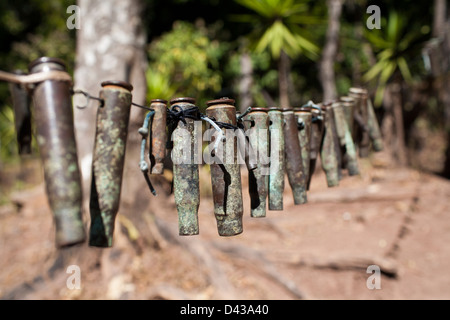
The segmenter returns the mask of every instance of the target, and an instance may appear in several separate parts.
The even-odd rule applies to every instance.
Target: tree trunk
[[[139,104],[145,104],[146,90],[146,82],[145,73],[147,60],[145,52],[146,37],[141,14],[143,10],[143,2],[139,0],[78,0],[78,5],[81,10],[81,27],[77,32],[77,51],[74,78],[74,89],[82,89],[97,98],[101,89],[101,82],[109,80],[121,80],[133,84],[132,101]],[[148,208],[150,192],[145,192],[147,185],[139,169],[139,158],[140,136],[137,131],[142,124],[144,115],[141,109],[132,107],[131,111],[123,177],[119,216],[116,220],[117,227],[121,218],[125,217],[134,224],[141,234],[148,235],[152,233],[141,229],[147,226],[142,215]],[[74,118],[77,144],[83,180],[84,215],[89,222],[89,208],[92,156],[96,131],[96,114],[99,106],[97,101],[92,100],[86,109],[74,108]],[[75,260],[75,264],[80,265],[93,264],[97,266],[109,264],[107,250],[86,250],[86,246],[72,248],[68,251],[60,252],[58,258],[62,261],[61,266]],[[74,106],[85,104],[84,96],[74,95]],[[106,282],[111,275],[102,268],[101,272]],[[119,238],[122,228],[116,228],[114,238]],[[121,244],[113,241],[114,250],[118,250]]]
[[[79,0],[78,4],[81,9],[81,26],[77,34],[77,54],[74,78],[74,87],[85,91],[94,96],[98,96],[101,86],[101,82],[108,80],[122,80],[133,84],[133,101],[141,104],[145,103],[146,86],[145,77],[146,60],[144,49],[146,39],[140,14],[143,6],[141,0],[114,0],[110,1],[92,0]],[[94,144],[96,115],[98,103],[93,100],[87,109],[80,110],[75,108],[74,112],[76,133],[78,145],[78,150],[83,178],[83,189],[87,199],[90,186],[92,154]],[[130,124],[134,124],[136,120],[141,119],[142,112],[133,108]],[[84,98],[78,95],[74,97],[74,105],[81,105]],[[137,135],[130,133],[130,140],[136,139]]]
[[[334,69],[334,64],[338,49],[340,24],[340,18],[342,10],[343,0],[327,0],[328,12],[328,27],[326,37],[326,42],[323,51],[322,59],[320,63],[320,79],[323,90],[323,101],[329,101],[337,98],[337,94]]]
[[[253,67],[250,54],[247,52],[243,52],[240,58],[241,76],[239,84],[240,109],[243,113],[247,108],[251,106],[253,102],[251,90],[253,83]]]
[[[438,45],[431,48],[430,56],[432,64],[432,73],[435,80],[435,85],[439,103],[442,104],[444,112],[444,130],[446,131],[447,139],[447,146],[444,165],[442,175],[447,178],[450,178],[450,75],[444,70],[448,70],[450,63],[450,19],[448,10],[446,0],[434,0],[434,7],[433,30],[433,37],[439,40]]]
[[[289,57],[282,49],[280,55],[278,62],[278,67],[279,87],[279,91],[280,107],[285,108],[290,107],[289,92],[289,78],[290,64]]]
[[[435,0],[434,3],[433,27],[432,33],[433,37],[440,37],[445,29],[446,22],[447,18],[447,8],[446,1],[448,0]]]
[[[383,102],[383,106],[385,110],[381,131],[385,142],[387,152],[390,156],[392,163],[396,165],[403,166],[407,164],[407,162],[404,127],[403,114],[402,83],[402,81],[399,75],[394,75],[394,81],[387,86]]]

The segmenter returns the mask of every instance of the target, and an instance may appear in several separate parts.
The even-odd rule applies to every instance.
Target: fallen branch
[[[392,278],[397,278],[399,273],[397,264],[394,260],[387,258],[376,256],[340,256],[323,258],[313,257],[296,257],[292,254],[284,253],[284,255],[277,254],[272,255],[274,261],[295,266],[308,267],[318,269],[330,269],[339,271],[352,270],[362,270],[366,271],[369,266],[374,265],[379,266],[382,274]]]
[[[247,260],[256,260],[258,263],[248,263],[248,268],[254,268],[258,271],[263,272],[265,276],[266,276],[292,294],[295,298],[300,299],[306,299],[306,295],[302,292],[294,282],[282,276],[282,275],[274,266],[271,261],[267,260],[262,253],[250,248],[234,246],[216,242],[217,243],[213,243],[214,247],[227,254],[239,258]]]

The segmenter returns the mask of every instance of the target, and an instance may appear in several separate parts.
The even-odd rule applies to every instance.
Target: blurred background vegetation
[[[146,4],[145,20],[148,40],[147,96],[149,100],[154,98],[169,99],[175,95],[194,96],[202,107],[207,100],[225,96],[232,97],[246,106],[240,96],[240,88],[243,77],[243,57],[247,57],[251,67],[250,103],[259,106],[284,104],[299,105],[311,100],[320,102],[324,93],[319,77],[319,63],[326,40],[329,1],[295,0],[144,0]],[[389,84],[394,83],[403,87],[401,105],[404,134],[402,138],[407,150],[407,164],[437,173],[444,173],[447,136],[444,107],[433,94],[426,90],[424,99],[422,88],[430,88],[430,70],[423,50],[434,38],[432,31],[434,14],[432,1],[414,1],[410,0],[388,1],[340,0],[342,7],[337,51],[334,60],[335,84],[338,97],[346,95],[350,86],[367,86],[376,104],[377,115],[382,122],[386,112],[384,96]],[[73,73],[75,61],[76,30],[67,30],[66,21],[70,14],[65,11],[76,0],[16,0],[0,2],[0,69],[5,71],[26,70],[29,62],[41,56],[59,57],[67,62],[69,72]],[[17,161],[18,157],[10,95],[7,84],[0,84],[0,164]],[[381,30],[366,29],[367,7],[373,3],[381,8]],[[433,160],[418,161],[416,155],[432,144]]]

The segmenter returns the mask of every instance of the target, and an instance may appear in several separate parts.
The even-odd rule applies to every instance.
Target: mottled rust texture
[[[258,167],[250,171],[249,172],[249,193],[251,200],[251,217],[257,218],[266,216],[266,201],[268,193],[269,157],[269,133],[268,129],[269,121],[267,109],[263,108],[252,108],[252,111],[245,117],[246,125],[251,126],[247,131],[250,143],[257,157]]]
[[[123,170],[124,166],[131,104],[132,100],[131,85],[125,83],[115,82],[103,82],[99,97],[104,100],[104,105],[97,110],[95,145],[93,153],[92,174],[90,202],[90,213],[91,219],[89,245],[97,247],[111,247],[113,243],[113,239],[115,220],[119,208],[120,200]]]
[[[178,213],[179,235],[199,235],[198,210],[200,202],[199,179],[199,168],[195,161],[195,150],[194,150],[196,134],[194,120],[186,118],[185,123],[179,121],[175,130],[172,135],[173,143],[172,157],[173,167],[174,198]],[[177,98],[170,101],[173,109],[175,105],[184,110],[195,105],[195,99],[191,98]],[[185,160],[179,163],[181,158]]]
[[[167,101],[158,99],[151,100],[150,108],[154,109],[155,113],[153,118],[151,132],[151,151],[150,155],[151,171],[152,174],[164,174],[164,161],[166,154],[166,150],[167,132],[166,128],[167,110]]]
[[[243,232],[243,226],[242,222],[243,210],[242,187],[241,181],[240,166],[237,161],[237,140],[233,131],[229,136],[226,131],[233,129],[222,129],[224,137],[228,136],[234,138],[228,139],[220,144],[218,150],[220,157],[216,154],[215,161],[210,166],[214,207],[214,212],[217,222],[218,232],[220,236],[233,236]],[[220,99],[207,102],[206,115],[211,119],[236,126],[236,110],[233,99]],[[216,132],[211,141],[209,152],[212,152],[214,142],[217,137]],[[209,129],[214,130],[211,125]]]
[[[285,147],[284,130],[284,121],[281,109],[275,108],[270,108],[268,112],[269,120],[269,125],[270,143],[269,147],[270,153],[270,170],[268,192],[268,198],[269,210],[283,210],[283,197],[285,186],[285,158],[284,151]]]
[[[32,132],[30,102],[30,97],[26,89],[22,85],[11,83],[9,87],[12,99],[14,113],[15,125],[15,129],[18,145],[18,151],[20,155],[31,154],[32,150]],[[26,74],[22,71],[19,70],[14,73],[20,75]]]
[[[310,166],[311,144],[312,117],[311,108],[307,107],[300,108],[296,108],[294,111],[298,125],[299,123],[298,130],[298,136],[301,150],[303,166],[303,172],[305,173],[307,181],[309,180]]]
[[[57,247],[64,247],[80,243],[85,240],[85,232],[82,219],[82,197],[81,182],[73,124],[73,114],[69,82],[47,80],[36,85],[33,91],[34,115],[37,141],[44,170],[44,175],[48,200],[53,213],[56,230],[55,242]],[[30,65],[30,73],[44,72],[55,70],[65,71],[64,63],[58,59],[48,58],[40,58]]]
[[[332,108],[334,112],[334,118],[336,127],[337,135],[339,139],[339,144],[341,152],[342,158],[342,168],[348,169],[349,176],[358,175],[359,171],[358,165],[356,149],[353,141],[350,129],[349,129],[344,108],[342,103],[337,102],[332,104]]]
[[[339,173],[340,168],[338,159],[340,154],[337,154],[336,136],[334,136],[338,134],[334,131],[335,126],[334,123],[333,111],[330,104],[322,105],[324,116],[324,133],[321,148],[321,161],[323,170],[325,171],[327,182],[328,187],[338,186],[340,178]]]
[[[358,148],[360,158],[365,158],[369,156],[369,151],[370,139],[369,134],[367,130],[368,118],[368,110],[367,105],[368,95],[367,90],[360,88],[352,87],[349,91],[349,96],[355,99],[355,116],[361,119],[363,126],[361,124],[356,126],[355,125],[354,139]]]
[[[307,182],[307,189],[309,191],[312,178],[316,168],[316,164],[320,151],[321,144],[323,139],[324,130],[323,111],[313,108],[311,109],[312,117],[311,134],[310,145],[310,159],[309,172]]]
[[[244,131],[248,130],[249,126],[245,123],[244,119],[238,119],[241,114],[238,109],[236,112],[237,123],[239,127],[244,130],[235,131],[238,138],[238,142],[237,146],[239,151],[238,152],[238,158],[244,160],[248,171],[253,170],[257,168],[258,164],[254,149],[250,143],[248,135],[246,135]]]
[[[295,204],[298,205],[303,204],[307,202],[307,195],[306,191],[307,187],[307,176],[308,176],[304,170],[302,156],[298,134],[298,128],[296,119],[292,109],[284,109],[283,114],[284,120],[285,152],[286,170],[290,186],[292,190]]]
[[[354,131],[354,121],[355,99],[351,97],[347,96],[344,96],[340,98],[340,100],[341,104],[344,111],[346,121],[349,129],[352,136],[352,140],[354,137],[353,133]]]
[[[368,133],[372,143],[372,147],[375,152],[379,152],[383,150],[384,146],[380,128],[379,125],[375,112],[372,102],[369,98],[367,101],[368,119]]]
[[[343,164],[342,155],[337,129],[337,125],[334,112],[332,107],[335,102],[332,102],[326,105],[329,107],[326,110],[326,114],[329,112],[328,117],[333,120],[330,123],[332,129],[334,142],[335,153],[338,166],[337,168],[338,172],[339,179],[340,181],[343,177],[342,170],[342,162]]]

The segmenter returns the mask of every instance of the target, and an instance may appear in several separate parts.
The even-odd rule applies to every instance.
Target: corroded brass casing
[[[132,98],[131,92],[133,88],[130,84],[122,81],[106,81],[102,83],[102,89],[99,96],[104,101],[103,106],[99,107],[97,111],[95,144],[93,153],[92,172],[90,203],[90,211],[91,219],[89,245],[97,247],[111,247],[113,244],[113,236],[116,216],[118,212],[120,202],[123,170],[125,161],[126,145],[128,133],[128,128]]]
[[[217,154],[214,155],[214,162],[210,165],[214,207],[214,212],[217,222],[218,232],[220,236],[233,236],[243,232],[242,218],[243,214],[243,204],[240,166],[237,161],[237,140],[233,129],[222,129],[224,140],[219,143],[220,156]],[[206,115],[210,118],[216,121],[236,126],[236,109],[234,105],[234,100],[226,98],[208,101],[207,104]],[[217,134],[211,138],[214,143],[217,138]],[[210,153],[214,152],[211,147]]]
[[[36,84],[32,92],[37,141],[44,170],[44,175],[48,200],[53,213],[56,230],[56,247],[64,247],[80,243],[85,240],[85,232],[82,219],[82,195],[81,182],[73,124],[73,114],[70,90],[70,83],[64,81],[46,80],[40,83]],[[54,58],[43,57],[32,62],[29,67],[30,73],[48,72],[55,70],[66,72],[64,61]]]
[[[278,108],[269,108],[268,112],[269,120],[269,126],[270,142],[269,146],[270,158],[270,169],[268,191],[268,198],[269,210],[283,210],[283,195],[285,187],[285,156],[284,121],[282,109]]]
[[[152,122],[151,133],[151,150],[150,155],[151,173],[160,175],[164,173],[164,160],[166,156],[166,151],[167,131],[166,127],[167,115],[167,101],[160,99],[153,99],[149,107],[155,111]]]
[[[337,135],[339,139],[339,145],[342,157],[342,168],[348,169],[349,176],[358,175],[359,173],[357,155],[356,150],[351,133],[350,129],[347,122],[346,117],[344,106],[341,102],[336,102],[332,104],[332,108],[334,113],[334,117]]]
[[[284,108],[283,113],[284,120],[285,152],[286,170],[289,183],[293,193],[294,201],[296,205],[307,203],[307,178],[308,176],[304,170],[303,165],[302,153],[298,136],[298,126],[293,109],[289,108]]]
[[[311,144],[312,118],[311,107],[305,107],[295,108],[294,113],[296,117],[298,128],[298,136],[302,155],[303,169],[306,176],[307,182],[309,179],[310,170],[310,166]]]
[[[172,134],[173,146],[172,154],[173,170],[173,186],[175,203],[177,208],[178,215],[179,235],[199,235],[198,210],[200,202],[199,177],[199,168],[196,159],[195,140],[197,135],[195,123],[194,119],[186,118],[185,122],[179,121],[176,128]],[[183,97],[170,100],[172,112],[176,105],[178,110],[184,110],[195,106],[195,99],[187,97]]]
[[[309,172],[307,182],[307,190],[309,190],[314,172],[315,172],[317,159],[319,157],[321,145],[323,139],[324,129],[324,114],[322,110],[315,108],[311,108],[312,120],[311,130],[310,149],[310,159]]]
[[[320,151],[322,167],[325,172],[327,181],[328,188],[329,187],[339,186],[341,165],[340,167],[340,156],[339,143],[336,130],[333,111],[331,103],[327,103],[320,105],[323,111],[324,119],[324,133]]]
[[[384,143],[382,137],[380,128],[375,112],[372,102],[369,98],[367,101],[368,119],[368,132],[372,145],[372,147],[373,151],[378,152],[382,151],[384,148]]]
[[[358,148],[360,158],[365,158],[369,156],[370,137],[367,129],[368,121],[368,110],[367,106],[368,94],[366,89],[353,87],[349,89],[348,95],[355,99],[355,103],[354,116],[357,121],[354,127],[353,138]]]
[[[269,157],[269,132],[268,128],[269,124],[268,111],[266,108],[253,108],[246,116],[245,121],[250,144],[255,152],[257,159],[258,167],[249,171],[249,192],[251,200],[251,217],[266,217],[266,201],[268,193]]]

